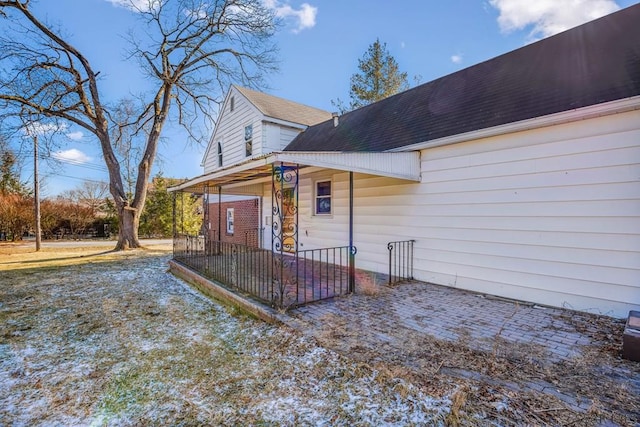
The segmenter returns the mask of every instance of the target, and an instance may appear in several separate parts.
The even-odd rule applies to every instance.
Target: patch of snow
[[[167,256],[122,261],[117,264],[63,267],[55,271],[43,272],[21,284],[26,290],[36,286],[40,293],[27,307],[32,317],[18,317],[14,325],[31,322],[29,327],[0,348],[0,424],[19,425],[48,424],[63,425],[168,424],[190,410],[199,423],[207,424],[217,417],[226,417],[230,424],[243,424],[243,419],[256,419],[280,425],[328,425],[353,423],[373,425],[430,425],[448,409],[449,401],[433,399],[411,385],[400,380],[381,379],[378,372],[360,366],[304,337],[294,336],[285,330],[248,318],[233,316],[225,309],[166,272]],[[397,386],[406,391],[402,396],[394,390]]]

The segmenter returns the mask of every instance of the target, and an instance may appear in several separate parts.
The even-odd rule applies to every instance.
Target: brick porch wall
[[[259,219],[260,215],[259,208],[259,202],[256,198],[251,200],[247,200],[228,202],[222,202],[221,207],[222,220],[220,223],[222,228],[221,233],[221,241],[226,242],[242,244],[248,244],[252,246],[257,246],[259,241],[258,238]],[[209,206],[210,229],[209,236],[212,240],[217,240],[218,218],[218,203],[211,203]],[[234,229],[233,233],[227,233],[227,227],[226,216],[228,208],[234,208]]]

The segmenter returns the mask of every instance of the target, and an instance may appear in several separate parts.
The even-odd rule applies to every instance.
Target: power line
[[[74,179],[84,181],[86,181],[98,183],[107,183],[107,181],[101,180],[90,179],[83,177],[77,177],[68,175],[58,174],[53,175],[56,177],[61,177]]]
[[[94,163],[87,162],[83,162],[79,160],[71,159],[61,159],[54,156],[48,155],[39,155],[38,158],[44,160],[52,160],[59,163],[68,164],[72,166],[82,167],[88,169],[104,172],[109,172],[106,166]],[[31,158],[31,157],[28,153],[22,154],[22,153],[15,157],[24,159]]]

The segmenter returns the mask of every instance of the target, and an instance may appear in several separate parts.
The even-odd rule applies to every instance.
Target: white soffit
[[[199,193],[203,193],[206,185],[214,192],[212,187],[234,185],[266,177],[272,175],[272,164],[277,163],[297,164],[301,167],[310,166],[329,169],[362,173],[420,182],[420,152],[414,151],[412,152],[378,152],[374,153],[352,152],[276,152],[254,159],[250,159],[238,164],[224,168],[214,172],[194,178],[179,185],[169,188],[169,191],[185,191]]]
[[[274,161],[339,170],[355,172],[420,182],[420,152],[413,152],[288,152],[274,153],[278,158]]]

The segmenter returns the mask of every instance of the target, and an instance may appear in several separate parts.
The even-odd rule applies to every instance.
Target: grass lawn
[[[2,246],[0,254],[0,425],[363,425],[442,425],[450,412],[450,400],[431,398],[409,383],[325,349],[285,327],[275,327],[230,311],[195,292],[167,272],[168,248],[114,254],[104,248],[48,249],[39,253]]]

